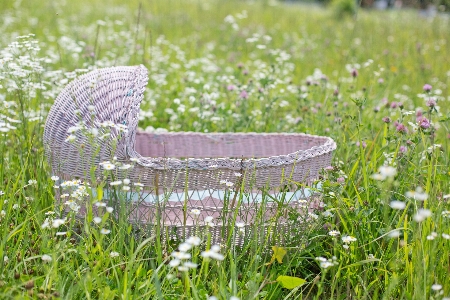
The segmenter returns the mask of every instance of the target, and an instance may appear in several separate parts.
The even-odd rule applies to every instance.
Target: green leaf
[[[278,282],[285,288],[289,289],[293,289],[302,285],[307,281],[303,279],[297,277],[287,276],[280,275],[276,280]]]
[[[274,252],[270,262],[267,264],[272,264],[275,260],[276,259],[281,265],[283,258],[287,252],[283,247],[273,246],[272,248],[273,252]]]

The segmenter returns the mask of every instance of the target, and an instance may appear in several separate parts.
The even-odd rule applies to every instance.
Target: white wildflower
[[[386,177],[381,174],[377,173],[376,173],[372,175],[371,174],[371,178],[375,180],[381,181],[385,180]]]
[[[204,251],[201,254],[202,257],[206,258],[210,258],[221,261],[225,258],[222,254],[219,253],[220,249],[220,246],[218,245],[213,245],[210,250]]]
[[[388,235],[388,237],[393,238],[397,238],[401,235],[401,231],[399,230],[395,230],[391,231]]]
[[[49,228],[50,226],[49,220],[47,217],[44,221],[44,222],[41,226],[42,229]]]
[[[349,244],[349,243],[357,241],[357,239],[355,237],[347,235],[341,237],[343,243]]]
[[[428,218],[429,217],[431,217],[432,213],[430,210],[426,209],[419,209],[416,214],[413,218],[416,222],[421,222]]]
[[[328,236],[329,235],[334,237],[340,235],[340,232],[336,230],[332,230],[328,232]]]
[[[178,248],[181,252],[185,252],[189,251],[192,247],[192,245],[188,243],[184,242],[186,243],[181,243]]]
[[[381,166],[379,169],[379,173],[383,176],[387,178],[391,178],[396,176],[395,175],[397,174],[397,169],[391,166]]]
[[[169,264],[170,267],[176,267],[180,265],[181,261],[182,260],[176,259],[174,259],[170,261]]]
[[[323,257],[316,257],[316,259],[315,260],[319,262],[319,264],[322,269],[326,269],[333,266],[338,264],[338,263],[335,256],[331,259],[327,259]]]
[[[108,229],[102,228],[100,231],[100,233],[105,235],[110,233],[111,231]]]
[[[91,136],[98,136],[99,132],[100,131],[96,128],[91,128],[90,130],[89,128],[89,133],[93,135]]]
[[[115,165],[113,164],[108,161],[106,162],[100,163],[101,166],[106,170],[111,170],[115,169]]]
[[[41,256],[42,261],[46,262],[50,262],[52,261],[52,257],[49,255],[45,254]]]
[[[188,261],[184,263],[183,266],[188,268],[191,269],[197,268],[198,265],[192,262]]]
[[[176,259],[182,260],[186,260],[191,258],[191,254],[189,253],[179,251],[175,251],[173,252],[172,252],[171,256],[175,258]]]
[[[196,216],[200,215],[201,211],[198,209],[193,209],[189,212],[192,212],[190,213]]]
[[[187,243],[194,246],[199,246],[201,242],[201,239],[198,237],[192,236],[190,237],[186,240],[186,244]]]
[[[428,196],[429,195],[425,192],[423,190],[419,185],[415,190],[416,191],[409,191],[405,193],[406,197],[414,199],[419,201],[423,201],[427,200]]]
[[[70,135],[66,138],[65,142],[72,142],[76,140],[76,136],[71,134],[72,135]]]
[[[237,222],[235,223],[236,227],[241,228],[242,228],[246,225],[245,224],[244,222]]]
[[[57,228],[64,224],[66,220],[64,219],[54,219],[52,222],[52,226],[53,228]]]
[[[442,285],[438,284],[433,284],[431,287],[432,290],[434,291],[438,291],[442,289]]]
[[[390,202],[390,206],[391,208],[401,210],[405,208],[406,207],[406,203],[401,201],[400,201],[395,200]]]
[[[133,166],[129,164],[124,164],[120,166],[119,169],[122,170],[126,170],[132,168]]]
[[[68,128],[67,133],[71,134],[78,131],[82,129],[82,127],[80,126],[72,126]]]

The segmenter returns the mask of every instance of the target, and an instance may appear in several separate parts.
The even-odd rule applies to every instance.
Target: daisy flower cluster
[[[51,178],[54,182],[54,187],[57,191],[57,195],[59,195],[60,202],[68,208],[75,213],[78,213],[81,207],[81,203],[84,203],[89,196],[88,189],[90,188],[90,184],[88,182],[84,182],[78,179],[64,181],[60,182],[61,181],[58,176],[53,176]]]
[[[339,263],[336,256],[331,257],[333,258],[328,259],[324,257],[316,257],[315,259],[319,264],[320,268],[324,269],[325,270],[331,267],[339,264]]]
[[[109,137],[115,136],[120,137],[120,134],[128,132],[128,127],[123,124],[115,124],[113,121],[95,122],[95,127],[90,127],[86,125],[84,121],[80,121],[75,125],[68,128],[67,131],[68,135],[65,141],[68,142],[75,142],[79,137],[96,138],[101,141]],[[95,115],[95,107],[89,104],[88,109],[91,113],[91,114]],[[80,109],[74,112],[77,114],[81,114]],[[77,136],[77,132],[79,133]]]
[[[186,272],[191,269],[195,269],[198,265],[190,260],[192,256],[189,252],[195,247],[200,246],[202,240],[198,237],[192,236],[178,246],[178,251],[174,251],[171,255],[172,259],[169,263],[172,268],[177,268],[178,271]]]

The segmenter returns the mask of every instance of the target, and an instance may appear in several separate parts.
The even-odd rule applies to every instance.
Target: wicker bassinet
[[[296,210],[304,206],[304,200],[310,193],[286,192],[286,186],[291,186],[295,183],[311,183],[319,177],[319,170],[330,165],[331,155],[337,144],[330,138],[303,134],[277,133],[202,133],[186,132],[150,133],[137,131],[138,116],[144,91],[148,81],[147,69],[141,65],[129,67],[114,67],[95,70],[72,81],[58,96],[48,115],[44,132],[44,142],[48,159],[54,175],[66,180],[78,178],[88,181],[105,176],[99,163],[107,161],[134,165],[131,169],[124,171],[117,168],[109,172],[108,181],[129,178],[132,183],[140,182],[144,187],[140,193],[127,192],[128,217],[130,221],[151,227],[159,222],[173,238],[191,234],[194,229],[205,225],[204,219],[208,216],[214,217],[216,226],[211,228],[214,241],[220,241],[224,236],[224,227],[239,221],[250,228],[257,215],[269,223],[281,226],[286,223],[286,217],[279,214],[279,201],[266,203],[261,194],[271,192],[273,200],[282,192],[288,208]],[[87,128],[96,134],[87,135],[80,130],[76,131],[70,129],[79,126]],[[68,141],[69,131],[74,131],[75,141]]]

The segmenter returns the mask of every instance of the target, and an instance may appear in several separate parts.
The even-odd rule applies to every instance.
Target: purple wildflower
[[[361,143],[362,147],[362,148],[366,148],[367,146],[366,142],[364,141]],[[360,147],[358,146],[360,146],[360,142],[358,140],[356,143],[356,146]]]
[[[354,77],[354,78],[358,76],[358,71],[355,69],[354,68],[351,72],[352,77]]]
[[[240,98],[244,99],[248,99],[248,94],[246,90],[242,90],[244,91],[241,91],[240,96]]]
[[[431,98],[426,102],[426,106],[431,107],[429,108],[434,108],[436,105],[437,104],[435,98]]]
[[[399,123],[396,127],[396,130],[400,133],[406,133],[404,134],[408,133],[408,131],[407,127],[403,124]]]
[[[421,117],[419,121],[418,120],[418,124],[422,129],[426,129],[430,128],[431,124],[429,120],[425,117]]]
[[[391,121],[392,120],[388,117],[384,117],[383,116],[382,121],[386,123],[390,123]]]
[[[430,92],[432,88],[432,86],[428,84],[426,84],[423,86],[423,90],[426,92]]]
[[[228,91],[232,91],[235,90],[235,86],[233,85],[228,85],[227,88]]]

